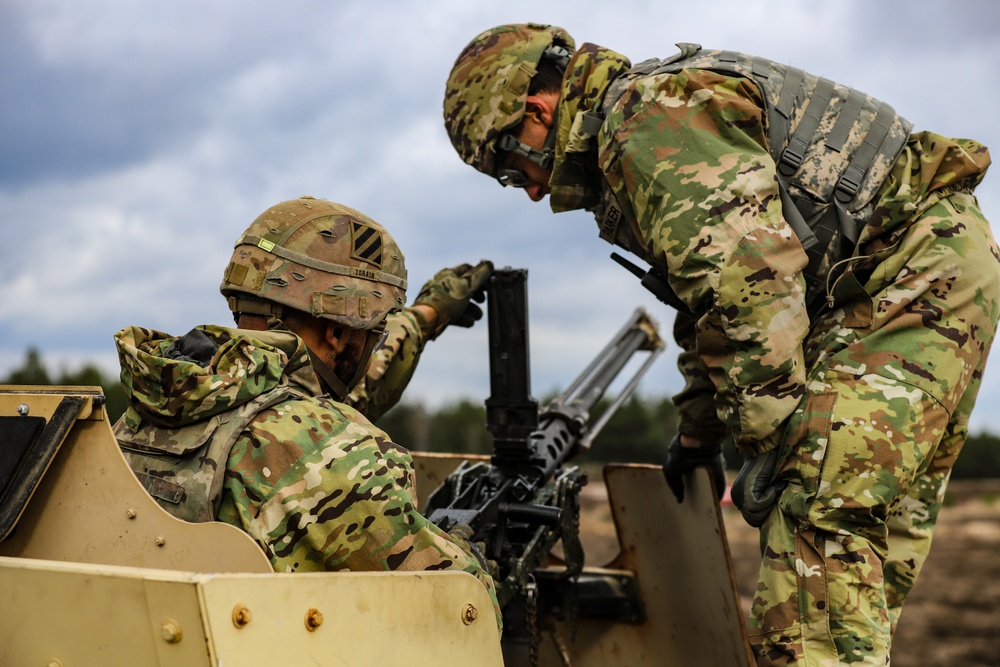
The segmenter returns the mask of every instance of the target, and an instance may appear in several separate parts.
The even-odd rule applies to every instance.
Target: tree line
[[[395,442],[412,450],[472,454],[489,454],[492,448],[492,437],[486,427],[486,411],[483,403],[462,400],[430,410],[415,402],[404,400],[376,422]],[[597,437],[590,451],[574,460],[583,463],[629,462],[663,464],[667,445],[675,432],[677,420],[676,410],[669,397],[644,397],[634,394],[614,414]],[[112,422],[116,421],[127,408],[124,391],[117,377],[109,377],[94,365],[87,365],[76,371],[49,372],[38,350],[29,349],[22,365],[0,379],[0,384],[19,385],[53,385],[100,386],[107,400],[106,409]],[[1000,477],[1000,437],[991,433],[970,434],[953,472],[953,479],[979,479]],[[743,460],[729,442],[723,448],[728,468],[738,470]],[[598,404],[592,419],[597,419],[608,406],[607,400]],[[543,397],[539,402],[543,406],[546,401]]]

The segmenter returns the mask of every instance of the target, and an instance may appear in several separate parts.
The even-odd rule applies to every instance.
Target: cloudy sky
[[[766,56],[854,86],[889,102],[920,129],[974,138],[1000,151],[1000,89],[993,83],[1000,61],[1000,21],[991,0],[899,1],[724,0],[684,4],[652,1],[471,2],[456,0],[353,2],[178,0],[0,0],[0,365],[0,375],[21,364],[28,347],[37,347],[50,367],[75,369],[87,361],[117,373],[112,334],[133,323],[179,334],[200,323],[232,323],[217,287],[236,238],[259,213],[275,203],[305,194],[332,199],[362,210],[388,227],[406,253],[413,294],[438,268],[489,257],[498,265],[528,268],[534,393],[540,396],[569,381],[637,306],[645,306],[668,332],[672,316],[611,260],[587,213],[553,214],[515,191],[502,189],[459,161],[449,144],[440,118],[444,81],[457,53],[475,34],[498,23],[534,21],[561,25],[577,38],[621,51],[635,62],[675,52],[674,42],[688,41]],[[429,347],[407,398],[432,406],[463,396],[479,401],[489,393],[485,327],[451,330]],[[1000,366],[993,360],[974,425],[1000,433]],[[647,394],[670,393],[679,387],[671,350],[659,361],[642,385]],[[978,195],[988,217],[1000,222],[1000,173],[988,176]]]

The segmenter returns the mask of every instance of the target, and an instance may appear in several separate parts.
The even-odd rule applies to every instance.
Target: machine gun
[[[562,540],[566,564],[562,577],[572,578],[582,570],[583,553],[578,534],[580,488],[586,484],[586,474],[566,464],[572,457],[589,449],[596,435],[629,396],[664,346],[654,324],[640,308],[570,386],[540,411],[530,392],[526,282],[527,271],[507,268],[494,272],[488,290],[491,395],[487,401],[487,426],[493,436],[494,449],[490,462],[463,463],[429,496],[425,512],[431,521],[446,531],[462,523],[472,528],[473,541],[486,545],[486,556],[497,564],[496,580],[499,603],[505,608],[513,599],[532,597],[532,574],[541,566],[556,543]],[[597,422],[590,424],[590,413],[633,356],[642,350],[650,353]]]

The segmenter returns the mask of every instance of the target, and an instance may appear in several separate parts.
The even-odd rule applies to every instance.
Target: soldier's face
[[[526,109],[515,138],[537,151],[542,151],[555,120],[555,111],[559,97],[558,93],[545,92],[534,95],[529,95],[525,101]],[[551,168],[543,168],[522,155],[508,154],[509,165],[501,164],[519,170],[525,177],[523,188],[532,201],[539,202],[550,193],[549,183],[552,172]]]
[[[364,368],[366,373],[371,361],[371,353],[368,349],[367,345],[369,337],[381,339],[385,335],[383,330],[375,332],[360,330],[345,330],[339,340],[339,344],[328,363],[332,362],[332,366],[337,376],[346,382],[355,376],[360,368]]]
[[[549,194],[549,180],[551,176],[551,169],[544,169],[532,162],[521,156],[511,156],[512,165],[509,166],[517,169],[523,173],[525,178],[524,190],[531,200],[536,202],[540,201]]]
[[[519,172],[522,178],[516,179],[519,181],[516,187],[523,188],[526,193],[532,201],[541,201],[549,192],[549,181],[551,174],[551,169],[544,169],[524,156],[508,152],[499,165],[501,170],[507,169]],[[517,138],[524,143],[537,150],[541,150],[544,144],[547,133],[543,127],[540,140],[536,135],[540,133],[533,130],[534,124],[522,124],[522,128]]]

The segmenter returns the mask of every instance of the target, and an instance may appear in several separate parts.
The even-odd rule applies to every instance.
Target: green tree
[[[970,435],[965,444],[953,468],[952,479],[980,479],[1000,477],[1000,437],[985,433],[981,433],[977,435]]]
[[[667,447],[676,427],[676,411],[670,399],[644,400],[634,394],[615,412],[595,439],[590,452],[581,458],[581,462],[612,462],[663,463]],[[592,422],[600,418],[609,407],[609,401],[603,399],[594,410]]]
[[[20,385],[30,385],[101,386],[106,400],[106,408],[110,422],[114,423],[126,409],[126,401],[123,388],[118,379],[105,376],[95,365],[89,364],[74,372],[64,370],[53,380],[43,361],[40,353],[37,349],[29,348],[26,353],[25,360],[21,367],[14,369],[7,377],[0,380],[1,384]]]
[[[486,428],[486,414],[484,405],[465,400],[442,407],[430,417],[429,449],[433,451],[443,451],[467,454],[488,454],[492,448],[492,437]]]
[[[7,384],[22,385],[48,385],[52,384],[51,380],[42,360],[41,355],[37,349],[29,348],[26,353],[24,364],[20,367],[13,370],[10,374],[3,382]]]
[[[377,424],[398,444],[412,450],[472,454],[488,454],[492,447],[492,438],[485,426],[485,406],[466,400],[461,400],[429,413],[421,406],[404,403],[396,405],[378,420]]]

